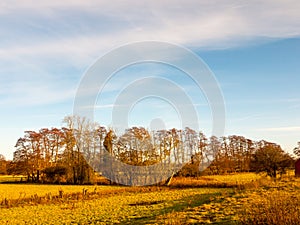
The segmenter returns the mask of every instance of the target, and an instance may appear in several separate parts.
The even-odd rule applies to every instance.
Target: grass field
[[[27,177],[21,176],[14,176],[6,175],[8,176],[4,175],[1,175],[0,178],[0,183],[9,182],[18,182],[22,180],[25,180],[26,178]]]
[[[172,187],[129,187],[107,186],[71,186],[49,185],[5,184],[0,184],[0,224],[280,224],[299,224],[300,212],[300,180],[288,177],[276,182],[252,173],[223,176],[207,176],[196,179],[174,179]]]
[[[61,191],[65,194],[70,193],[82,192],[84,189],[89,191],[93,191],[96,187],[96,191],[111,190],[116,189],[120,189],[120,187],[114,186],[102,186],[80,185],[77,186],[73,185],[46,185],[24,184],[1,184],[0,187],[0,201],[6,198],[7,199],[11,199],[28,198],[35,195],[40,196],[44,196],[48,194],[50,194],[54,196],[59,194]]]

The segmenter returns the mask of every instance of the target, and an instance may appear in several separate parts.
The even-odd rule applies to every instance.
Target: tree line
[[[62,128],[44,128],[37,131],[25,131],[24,136],[18,139],[15,147],[16,149],[13,155],[13,160],[6,165],[7,173],[25,175],[28,181],[35,182],[63,182],[77,184],[90,183],[94,182],[96,174],[94,170],[97,166],[105,163],[104,151],[109,153],[114,158],[129,165],[138,166],[154,165],[159,162],[167,164],[186,164],[176,175],[185,176],[198,176],[202,174],[224,174],[240,172],[265,171],[270,177],[276,177],[277,173],[284,173],[286,168],[290,168],[293,164],[293,158],[282,150],[279,145],[263,140],[257,142],[242,136],[232,135],[225,137],[206,137],[204,133],[196,131],[191,128],[150,131],[143,127],[134,127],[127,129],[123,134],[118,135],[113,130],[87,120],[77,116],[69,116],[64,118]]]

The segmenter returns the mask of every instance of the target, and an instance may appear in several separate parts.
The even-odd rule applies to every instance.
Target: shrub
[[[45,174],[45,181],[53,183],[57,182],[59,183],[61,181],[62,177],[66,175],[68,170],[66,167],[57,165],[59,166],[48,167],[43,170],[42,173]]]

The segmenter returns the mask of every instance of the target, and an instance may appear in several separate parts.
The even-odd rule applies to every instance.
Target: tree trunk
[[[77,184],[76,173],[76,169],[73,165],[73,183],[76,184]]]
[[[174,175],[174,171],[171,176],[172,177],[169,177],[166,181],[166,186],[170,186]]]
[[[40,174],[40,170],[37,170],[36,182],[38,183],[39,182]]]

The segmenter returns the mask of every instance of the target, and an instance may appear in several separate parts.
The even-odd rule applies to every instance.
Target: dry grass
[[[258,225],[258,224],[279,225],[298,225],[300,222],[300,196],[292,196],[286,193],[283,193],[279,191],[269,196],[266,196],[266,198],[251,205],[251,208],[247,209],[244,214],[241,218],[241,224]]]
[[[0,224],[119,224],[146,224],[160,222],[157,218],[161,215],[166,215],[172,212],[181,212],[189,208],[193,208],[210,201],[210,197],[217,195],[221,192],[226,192],[226,189],[219,190],[215,189],[196,188],[192,189],[172,189],[164,188],[159,190],[155,187],[149,188],[129,188],[132,192],[128,191],[120,192],[109,195],[104,195],[94,196],[90,199],[68,200],[66,199],[59,204],[40,204],[26,205],[19,207],[2,208],[0,211]]]
[[[54,196],[60,193],[58,192],[62,190],[64,194],[82,192],[83,189],[88,189],[88,192],[92,192],[95,188],[99,191],[104,190],[113,190],[121,188],[122,187],[110,186],[104,186],[82,185],[47,185],[27,184],[0,184],[0,201],[4,200],[5,199],[10,200],[14,200],[22,198],[29,198],[36,195],[40,197],[50,194]]]
[[[117,195],[121,195],[124,193],[147,193],[157,191],[169,190],[167,187],[159,187],[155,186],[147,187],[132,187],[110,186],[59,186],[54,185],[50,186],[47,193],[43,192],[47,186],[45,185],[30,185],[31,187],[35,187],[33,190],[27,189],[27,193],[31,194],[26,196],[26,192],[20,192],[18,199],[12,196],[3,198],[0,201],[0,208],[8,208],[21,206],[34,205],[57,204],[74,202],[75,201],[89,200],[106,197]],[[29,187],[29,185],[25,185],[16,185],[21,189],[25,189]],[[38,192],[33,192],[37,188],[42,188]],[[2,185],[0,190],[4,190],[5,186]]]
[[[11,176],[13,175],[1,175],[0,178],[0,183],[7,183],[18,182],[25,181],[26,179],[26,177],[21,175]]]
[[[253,187],[260,186],[261,186],[263,182],[268,182],[268,180],[265,176],[256,174],[254,173],[242,173],[240,174],[224,175],[202,176],[198,178],[184,177],[177,177],[172,180],[172,182],[171,186],[174,187],[200,187],[223,188],[238,188],[242,189],[248,187],[255,186]]]
[[[224,176],[206,176],[198,179],[182,178],[175,178],[171,187],[127,187],[105,186],[70,186],[48,185],[32,185],[18,184],[12,185],[0,184],[0,195],[6,196],[6,201],[0,198],[1,207],[0,212],[0,224],[131,224],[240,224],[292,224],[300,224],[300,180],[286,176],[277,182],[255,174],[237,174]],[[18,197],[20,191],[27,193],[24,197]]]

